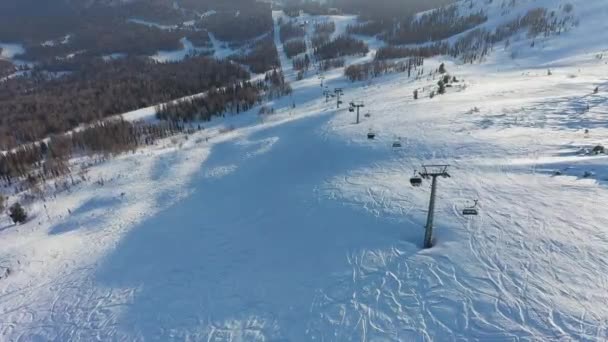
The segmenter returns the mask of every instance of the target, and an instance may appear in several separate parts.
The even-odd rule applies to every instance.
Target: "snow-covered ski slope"
[[[447,94],[430,99],[426,90],[416,102],[411,92],[435,85],[437,80],[424,78],[418,81],[396,74],[361,83],[348,83],[339,69],[324,74],[329,88],[344,87],[345,100],[363,99],[370,115],[354,126],[354,114],[325,101],[315,73],[293,84],[294,95],[266,105],[275,107],[277,113],[261,120],[254,111],[213,121],[205,130],[188,137],[173,138],[155,146],[89,167],[86,181],[43,202],[29,205],[31,222],[13,227],[4,216],[0,228],[0,262],[13,272],[0,282],[0,340],[5,341],[501,341],[603,341],[608,339],[608,213],[608,157],[586,155],[582,151],[608,142],[608,66],[605,59],[608,41],[597,39],[607,32],[604,1],[571,1],[581,19],[579,27],[556,37],[548,38],[532,52],[521,50],[530,57],[511,59],[509,52],[498,48],[482,65],[463,65],[442,57],[424,62],[427,71],[442,63],[467,88],[449,88]],[[451,179],[440,179],[436,217],[436,247],[421,250],[430,184],[412,189],[408,179],[422,163],[450,163]],[[474,199],[480,199],[480,216],[466,219],[459,212]],[[377,133],[375,141],[365,138],[370,129]],[[390,146],[400,136],[402,149]]]

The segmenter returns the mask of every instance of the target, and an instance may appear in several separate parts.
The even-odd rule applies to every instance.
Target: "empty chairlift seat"
[[[463,215],[468,216],[477,216],[478,214],[478,213],[477,209],[473,208],[466,208],[464,209],[463,210]]]
[[[477,216],[478,214],[477,206],[478,202],[478,200],[475,200],[473,206],[469,207],[463,209],[462,214],[465,216]]]
[[[417,170],[414,170],[414,174],[410,179],[411,186],[418,187],[422,185],[422,179],[420,175],[418,174]]]
[[[421,186],[422,184],[422,178],[417,176],[413,176],[415,177],[410,178],[410,182],[412,186],[417,187]]]

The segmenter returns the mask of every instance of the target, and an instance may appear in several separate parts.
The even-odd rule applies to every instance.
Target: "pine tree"
[[[19,203],[14,203],[9,209],[9,215],[15,224],[20,223],[24,223],[27,219],[27,214],[23,208]]]
[[[439,88],[438,90],[438,94],[445,94],[445,84],[442,79],[438,83]]]
[[[445,65],[446,64],[442,63],[441,64],[439,67],[439,73],[443,74],[447,72],[446,71]]]

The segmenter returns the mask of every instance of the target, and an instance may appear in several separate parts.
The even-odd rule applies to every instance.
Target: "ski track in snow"
[[[315,75],[293,84],[294,96],[271,102],[278,113],[259,122],[254,110],[233,118],[217,119],[186,140],[182,137],[90,167],[90,180],[48,201],[31,206],[32,221],[14,228],[3,217],[0,227],[0,260],[14,269],[10,277],[0,280],[0,340],[243,341],[324,341],[565,340],[600,341],[608,339],[607,285],[608,221],[603,204],[608,200],[605,156],[581,155],[579,149],[607,143],[608,131],[603,124],[608,108],[605,75],[608,65],[590,55],[581,55],[552,68],[553,76],[533,67],[499,71],[500,59],[481,65],[461,65],[448,61],[446,68],[468,86],[430,100],[424,90],[419,101],[411,100],[412,90],[437,83],[431,78],[415,82],[400,75],[389,75],[364,84],[345,82],[339,69],[324,74],[329,87],[345,87],[345,100],[363,98],[372,116],[354,126],[352,113],[325,102]],[[429,189],[409,187],[409,178],[420,163],[449,162],[452,178],[440,179],[436,215],[436,246],[428,251],[421,248]],[[480,199],[480,217],[464,218],[459,212],[474,199]],[[291,64],[278,44],[281,62],[289,80]],[[424,68],[435,68],[442,60],[428,59]],[[390,147],[396,137],[401,137],[402,149]],[[365,139],[370,128],[378,134],[376,140]],[[590,94],[594,84],[601,84],[601,94]],[[228,125],[236,126],[234,131],[220,133]]]

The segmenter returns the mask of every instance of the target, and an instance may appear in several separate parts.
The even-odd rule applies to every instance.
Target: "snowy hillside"
[[[608,155],[590,153],[596,145],[608,146],[608,39],[608,6],[604,0],[571,0],[577,24],[565,32],[533,41],[522,32],[508,46],[498,43],[483,63],[467,64],[449,57],[426,58],[422,78],[409,78],[398,72],[362,82],[349,82],[342,67],[320,74],[310,71],[299,82],[277,34],[275,38],[283,67],[294,94],[263,104],[275,110],[273,115],[258,115],[259,106],[242,115],[215,119],[203,130],[167,139],[155,145],[108,160],[72,160],[73,167],[81,170],[69,190],[50,193],[46,200],[28,204],[31,220],[16,227],[3,215],[0,226],[0,341],[469,341],[570,341],[603,341],[608,339],[608,212]],[[409,179],[424,164],[449,163],[451,178],[439,179],[433,248],[421,249],[431,184],[412,188]],[[498,26],[540,5],[559,11],[567,2],[544,0],[517,0],[507,11],[498,0],[460,3],[463,11],[484,9],[489,18],[484,27]],[[361,124],[354,124],[355,114],[322,96],[324,89],[344,88],[344,102],[364,100]],[[441,65],[460,81],[440,96],[429,97],[440,76],[430,73]],[[335,21],[338,35],[357,19],[351,16],[305,17],[307,39],[315,21]],[[347,58],[347,65],[370,60],[383,43],[375,38],[363,37],[371,46],[368,55]],[[152,119],[154,107],[126,114],[127,119]],[[464,217],[461,211],[479,199],[479,217]]]

